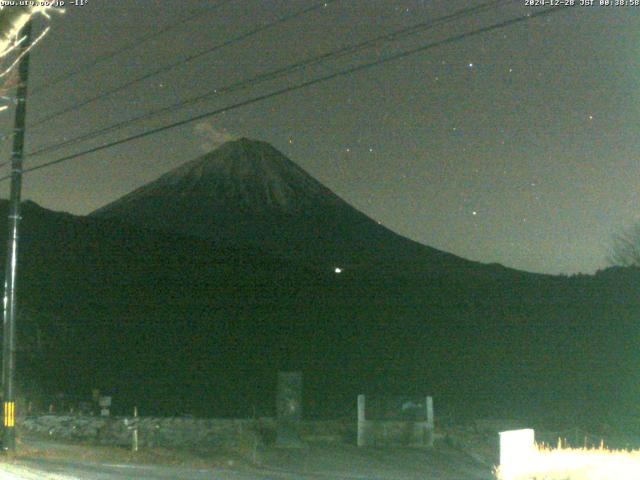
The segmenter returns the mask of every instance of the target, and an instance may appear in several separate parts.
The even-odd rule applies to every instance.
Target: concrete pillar
[[[299,447],[303,446],[302,442],[299,436],[299,424],[302,417],[302,372],[278,372],[276,400],[277,422],[277,432],[276,445],[284,447]]]
[[[433,397],[427,396],[425,400],[426,416],[426,445],[430,447],[434,445],[435,428],[434,419]]]
[[[365,446],[367,443],[366,421],[365,410],[365,395],[361,394],[357,396],[357,446],[360,447]]]

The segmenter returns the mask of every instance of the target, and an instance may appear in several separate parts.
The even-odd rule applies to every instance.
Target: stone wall
[[[188,448],[194,450],[224,447],[242,450],[247,450],[274,443],[276,427],[275,420],[268,417],[256,419],[204,419],[177,417],[171,418],[149,417],[138,417],[137,421],[140,447]],[[78,441],[103,445],[130,446],[132,440],[131,417],[103,417],[95,416],[48,414],[18,418],[17,428],[19,432],[40,434],[56,439]],[[335,420],[301,421],[299,425],[300,439],[307,443],[346,443],[355,445],[357,436],[357,423],[354,419]],[[413,422],[371,422],[370,433],[372,440],[371,445],[405,445],[413,443]]]
[[[272,419],[253,420],[249,419],[208,419],[139,417],[137,423],[139,434],[139,446],[144,447],[190,448],[189,449],[224,447],[235,448],[243,448],[252,443],[261,442],[265,432],[274,428]],[[56,415],[26,416],[17,425],[19,431],[43,434],[56,439],[80,441],[106,445],[127,446],[131,444],[132,433],[131,418]]]
[[[425,422],[401,421],[387,420],[381,421],[365,420],[361,425],[360,441],[362,446],[402,446],[425,447],[433,446],[434,434],[434,430]]]

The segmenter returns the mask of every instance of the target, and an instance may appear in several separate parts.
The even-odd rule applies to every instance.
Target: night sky
[[[640,219],[639,203],[640,7],[582,7],[578,6],[460,41],[241,108],[29,174],[24,180],[24,195],[47,208],[81,214],[88,213],[225,141],[242,136],[268,141],[352,205],[393,230],[419,242],[475,260],[543,273],[591,273],[605,265],[612,234]],[[28,120],[29,124],[126,81],[235,37],[258,26],[317,4],[311,0],[233,0],[224,2],[189,0],[90,0],[86,6],[68,6],[64,15],[53,15],[51,33],[32,53]],[[464,1],[337,0],[318,10],[231,45],[27,131],[27,152],[58,142],[288,64],[483,3]],[[538,10],[520,1],[508,2],[477,15],[314,66],[282,78],[206,101],[56,152],[27,158],[27,167],[335,71]],[[47,82],[196,12],[198,17],[65,81],[43,89]],[[1,119],[3,130],[9,133],[14,114],[6,110]],[[35,25],[39,32],[46,23],[40,18]],[[4,181],[1,192],[6,198],[9,185]],[[7,141],[2,152],[8,160]]]

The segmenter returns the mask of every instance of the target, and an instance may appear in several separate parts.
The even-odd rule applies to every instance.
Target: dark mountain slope
[[[214,240],[226,244],[249,244],[275,255],[299,259],[330,270],[335,266],[364,268],[375,263],[380,268],[408,269],[425,273],[466,272],[470,275],[480,274],[503,275],[508,271],[500,266],[484,266],[414,242],[392,232],[349,205],[269,144],[262,142],[242,139],[224,145],[203,157],[187,163],[91,214],[93,218],[115,219],[146,227]]]

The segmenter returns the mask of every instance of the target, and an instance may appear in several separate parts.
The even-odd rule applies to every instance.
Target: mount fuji
[[[166,173],[158,179],[93,212],[90,216],[103,219],[116,219],[140,226],[212,240],[224,244],[249,244],[273,255],[299,259],[327,268],[333,265],[357,266],[374,262],[381,264],[401,263],[402,267],[441,273],[472,269],[486,270],[484,266],[415,242],[396,234],[351,206],[268,143],[244,138],[224,144],[216,150]],[[491,270],[507,270],[491,265]]]

